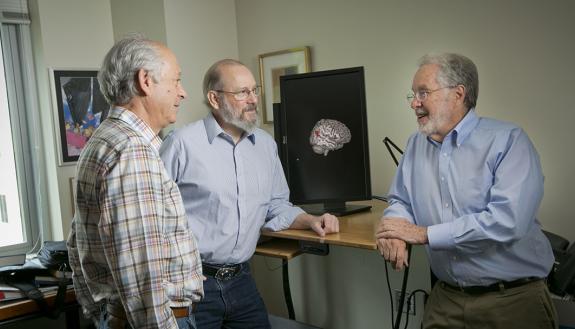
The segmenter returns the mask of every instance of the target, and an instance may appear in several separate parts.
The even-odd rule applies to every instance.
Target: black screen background
[[[282,105],[285,121],[284,126],[287,139],[287,177],[290,190],[290,199],[295,203],[309,203],[313,202],[363,200],[371,198],[364,82],[363,67],[319,72],[280,77],[280,82]],[[340,121],[351,130],[351,141],[338,150],[330,151],[327,156],[314,153],[309,141],[310,134],[314,126],[321,119],[330,119]]]

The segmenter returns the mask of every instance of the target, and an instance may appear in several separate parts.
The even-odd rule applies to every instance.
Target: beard
[[[257,104],[249,104],[242,108],[239,115],[235,113],[233,107],[226,101],[228,100],[223,99],[220,112],[222,117],[225,122],[250,134],[258,127],[260,123],[259,116],[257,116]],[[248,113],[254,111],[256,114],[255,120],[249,121],[246,117]]]
[[[421,108],[416,110],[416,116],[427,115],[428,119],[425,124],[419,123],[419,131],[425,135],[428,136],[439,134],[440,136],[442,133],[441,128],[447,126],[451,119],[451,115],[450,111],[446,107],[442,107],[432,115],[425,109]]]

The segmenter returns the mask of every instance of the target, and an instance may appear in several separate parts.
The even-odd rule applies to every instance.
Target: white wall
[[[234,0],[205,1],[201,0],[165,0],[165,5],[167,44],[175,53],[182,69],[182,76],[184,87],[188,94],[188,98],[181,107],[178,116],[178,120],[174,126],[178,127],[202,118],[208,113],[207,106],[203,104],[202,82],[204,73],[215,61],[225,58],[238,58],[238,47]]]
[[[313,70],[333,69],[360,65],[365,67],[370,150],[373,194],[386,194],[396,167],[381,142],[386,135],[403,148],[409,135],[416,130],[415,116],[405,100],[419,57],[428,52],[448,51],[462,53],[473,59],[479,68],[480,88],[477,111],[479,115],[515,122],[524,128],[539,151],[545,175],[545,195],[538,215],[544,228],[563,235],[571,241],[575,240],[575,225],[573,221],[572,194],[575,177],[570,171],[575,166],[570,137],[575,114],[571,109],[572,90],[575,86],[575,43],[571,42],[575,28],[575,2],[567,0],[547,2],[533,0],[487,1],[416,0],[412,1],[369,0],[349,1],[340,0],[290,1],[268,0],[236,0],[240,59],[250,65],[254,73],[258,73],[257,54],[306,45],[311,47]],[[386,309],[387,292],[356,266],[357,258],[362,258],[374,268],[379,267],[379,280],[383,280],[381,258],[362,255],[366,251],[346,251],[332,254],[325,260],[304,263],[297,260],[291,268],[296,305],[307,305],[298,313],[317,324],[332,328],[348,328],[349,320],[356,317],[356,303],[368,308],[376,304],[378,311],[360,313],[368,318],[354,328],[368,328],[379,319],[384,327],[390,316]],[[371,293],[347,299],[348,305],[331,304],[328,308],[317,300],[327,302],[333,293],[363,291],[366,286],[373,286],[376,296]],[[308,282],[315,282],[318,275],[309,273],[325,273],[326,289],[319,289],[313,298],[303,297]],[[283,300],[269,297],[282,294],[280,285],[273,284],[278,289],[265,295],[273,312],[285,312]],[[257,264],[258,284],[265,285],[269,277],[279,280],[279,271],[269,271]],[[412,277],[411,284],[418,287],[429,285],[424,273],[420,278]],[[411,270],[426,269],[424,256]],[[337,280],[340,269],[351,275],[344,280]],[[330,323],[329,316],[343,318],[340,323]],[[326,263],[337,263],[332,272]],[[319,313],[327,317],[315,316],[319,304]]]
[[[136,32],[144,34],[147,38],[161,42],[166,44],[166,26],[164,18],[164,0],[110,0],[113,25],[114,40],[118,40],[125,36],[126,34]]]
[[[98,69],[107,49],[113,44],[113,37],[109,1],[69,0],[39,1],[35,0],[31,3],[32,10],[32,26],[38,83],[40,111],[43,132],[46,161],[46,168],[49,191],[47,197],[50,202],[51,212],[51,239],[57,240],[66,239],[72,216],[72,208],[69,178],[74,176],[75,165],[59,166],[57,146],[59,139],[55,114],[53,95],[50,80],[49,69]]]

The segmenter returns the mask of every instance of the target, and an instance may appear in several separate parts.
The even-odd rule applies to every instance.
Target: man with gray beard
[[[484,328],[495,329],[517,328],[528,329],[557,328],[557,316],[545,279],[552,268],[554,260],[551,246],[541,229],[537,214],[543,195],[544,178],[538,153],[524,130],[512,123],[479,116],[476,112],[479,82],[477,66],[469,59],[459,53],[427,54],[422,57],[412,81],[412,90],[407,99],[417,119],[419,131],[410,137],[388,195],[389,203],[377,228],[376,238],[379,251],[398,271],[408,265],[407,244],[424,245],[432,271],[439,280],[434,286],[425,307],[421,328],[430,329]]]
[[[267,312],[250,272],[248,262],[254,253],[261,229],[276,231],[286,229],[311,229],[321,236],[339,231],[338,219],[333,215],[311,216],[289,202],[289,191],[277,152],[275,141],[259,127],[257,107],[260,89],[249,69],[236,60],[224,59],[213,64],[204,75],[203,91],[211,111],[204,119],[176,130],[167,137],[162,146],[160,152],[168,172],[180,189],[190,224],[197,240],[203,265],[205,298],[198,304],[195,314],[198,328],[270,328]]]

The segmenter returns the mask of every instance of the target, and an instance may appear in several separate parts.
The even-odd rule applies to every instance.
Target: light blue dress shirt
[[[426,248],[434,274],[440,279],[450,284],[462,286],[487,285],[500,281],[508,281],[528,277],[546,278],[555,259],[549,242],[542,232],[536,214],[543,196],[543,177],[538,154],[525,132],[513,124],[485,118],[479,118],[472,109],[456,127],[447,135],[442,143],[437,143],[419,132],[411,136],[388,195],[391,204],[384,212],[384,216],[405,218],[418,225],[428,227],[429,243]]]
[[[288,228],[297,216],[304,211],[289,202],[289,191],[282,167],[277,154],[277,146],[271,136],[261,129],[257,129],[251,134],[243,138],[235,146],[231,137],[223,131],[213,116],[209,114],[206,118],[173,131],[162,144],[160,154],[168,173],[179,187],[190,225],[198,243],[202,261],[214,264],[236,264],[249,260],[254,253],[261,229],[276,231]]]

